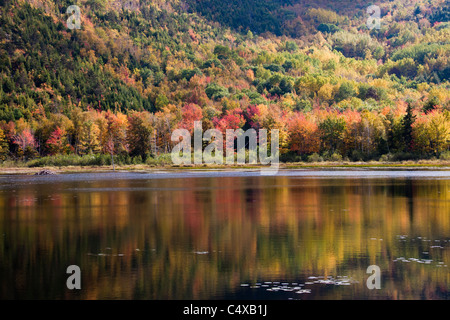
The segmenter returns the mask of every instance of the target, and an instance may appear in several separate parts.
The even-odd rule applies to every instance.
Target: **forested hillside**
[[[367,29],[367,3],[360,1],[309,1],[303,0],[239,1],[117,0],[40,1],[0,0],[0,159],[26,160],[61,154],[87,155],[115,154],[124,162],[150,162],[156,157],[171,150],[170,132],[179,127],[192,130],[193,120],[202,120],[204,129],[263,128],[280,130],[282,160],[385,160],[450,157],[450,116],[449,112],[450,44],[449,1],[381,1],[381,29]],[[68,29],[66,9],[74,3],[81,8],[81,29]]]

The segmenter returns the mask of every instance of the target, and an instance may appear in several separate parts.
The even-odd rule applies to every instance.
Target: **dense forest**
[[[201,119],[204,129],[266,128],[280,130],[281,159],[285,161],[358,160],[450,159],[450,45],[449,0],[399,1],[381,1],[381,29],[369,29],[366,24],[368,3],[360,1],[313,1],[299,0],[244,1],[188,0],[80,0],[76,1],[0,0],[0,160],[31,160],[36,164],[44,164],[60,155],[83,158],[86,164],[109,163],[109,155],[117,155],[117,161],[124,163],[151,163],[172,149],[171,134],[177,128],[193,129],[193,121]],[[75,3],[81,9],[81,29],[69,29],[67,8]]]

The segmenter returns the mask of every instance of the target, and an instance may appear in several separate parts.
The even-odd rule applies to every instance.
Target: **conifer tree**
[[[404,145],[406,149],[406,151],[411,151],[412,149],[413,136],[412,132],[413,132],[412,126],[415,121],[416,117],[413,113],[413,109],[411,103],[408,103],[407,110],[406,108],[406,113],[402,120],[402,125],[403,135]]]

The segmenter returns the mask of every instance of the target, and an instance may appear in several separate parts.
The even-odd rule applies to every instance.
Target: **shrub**
[[[417,160],[418,158],[417,154],[412,153],[408,152],[398,152],[393,155],[393,161],[398,161],[413,160]]]
[[[379,159],[379,161],[384,162],[388,162],[393,161],[393,155],[389,153],[387,154],[382,155]]]
[[[111,163],[110,155],[100,154],[86,155],[82,156],[70,154],[71,155],[60,155],[43,157],[32,160],[27,163],[27,167],[34,167],[55,166],[59,167],[64,166],[93,166],[110,165]]]
[[[323,159],[319,154],[315,153],[312,154],[307,157],[307,162],[322,162],[323,160]]]
[[[171,156],[171,154],[163,154],[153,157],[148,157],[146,161],[146,164],[149,165],[155,165],[153,166],[162,165],[169,165],[173,164]]]
[[[441,160],[450,160],[450,151],[446,151],[442,153],[441,154],[439,158]]]
[[[280,155],[280,161],[283,162],[301,162],[302,160],[302,156],[297,154],[298,153],[292,152],[287,152],[287,153]]]
[[[351,155],[350,157],[352,161],[362,161],[364,160],[364,156],[362,152],[359,150],[353,150]]]
[[[342,161],[342,155],[338,153],[334,152],[336,153],[334,153],[330,156],[329,160],[334,161]]]

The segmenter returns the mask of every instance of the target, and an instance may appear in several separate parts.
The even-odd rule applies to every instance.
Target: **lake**
[[[282,299],[450,299],[450,170],[353,170],[282,170],[275,176],[261,176],[258,171],[163,171],[151,173],[128,172],[60,174],[54,176],[0,175],[0,299]],[[68,290],[66,268],[75,264],[81,269],[81,290]],[[368,289],[366,281],[372,275],[366,271],[370,265],[377,265],[381,273],[379,281],[380,289]]]

